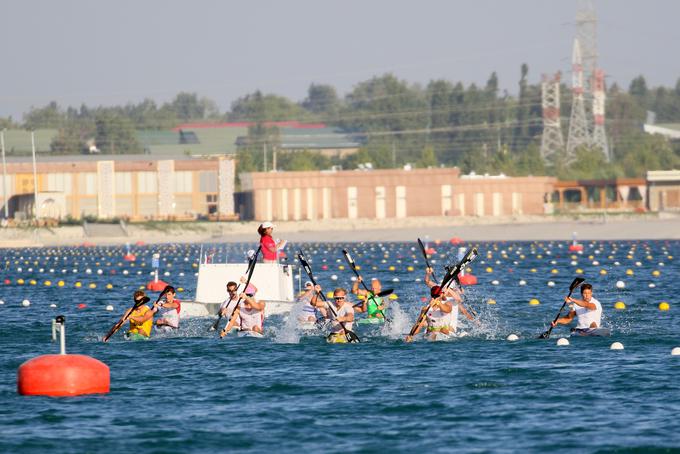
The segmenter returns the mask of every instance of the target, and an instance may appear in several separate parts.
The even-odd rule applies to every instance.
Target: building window
[[[127,195],[132,193],[132,172],[115,172],[115,189],[117,194]]]
[[[158,184],[157,181],[157,172],[152,172],[145,171],[141,172],[138,172],[137,176],[138,180],[138,193],[157,193]]]
[[[217,194],[208,194],[207,196],[206,194],[207,210],[208,214],[213,214],[217,213],[218,207],[218,203],[217,205],[218,198]]]
[[[199,192],[210,193],[216,193],[218,190],[217,171],[201,171],[199,177]]]

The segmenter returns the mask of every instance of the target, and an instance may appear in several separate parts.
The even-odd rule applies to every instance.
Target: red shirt
[[[270,235],[262,235],[260,243],[262,247],[261,251],[264,260],[275,261],[277,260],[276,244],[273,239]],[[273,249],[275,251],[271,252],[269,248]]]

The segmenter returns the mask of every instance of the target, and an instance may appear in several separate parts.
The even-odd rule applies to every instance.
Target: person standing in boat
[[[259,335],[263,335],[263,329],[265,302],[256,300],[253,293],[249,293],[251,287],[249,286],[247,290],[239,295],[240,302],[234,310],[230,320],[226,327],[220,332],[220,337],[224,337],[227,334],[237,325],[240,332],[250,332]]]
[[[359,288],[359,285],[362,281],[362,277],[358,276],[354,282],[351,291],[354,294],[358,296],[363,296],[362,304],[354,307],[354,310],[359,313],[367,313],[367,319],[372,319],[377,318],[384,319],[386,305],[383,299],[379,296],[377,296],[382,290],[381,282],[376,278],[371,279],[371,291],[368,291],[362,288]]]
[[[576,316],[577,320],[577,325],[574,330],[577,331],[601,328],[602,307],[600,302],[592,296],[593,294],[592,285],[587,283],[581,284],[581,299],[577,299],[572,297],[566,297],[564,301],[570,304],[570,311],[567,316],[559,318],[550,324],[554,327],[558,324],[570,324]]]
[[[176,298],[176,292],[173,287],[169,286],[164,297],[165,301],[159,304],[160,313],[159,314],[160,318],[156,320],[155,325],[157,329],[169,331],[180,328],[179,327],[181,304],[180,300]]]
[[[258,228],[258,232],[260,235],[260,242],[263,260],[264,263],[278,263],[278,251],[284,247],[287,241],[282,240],[277,243],[272,237],[272,233],[275,226],[270,222],[267,221],[261,224]]]

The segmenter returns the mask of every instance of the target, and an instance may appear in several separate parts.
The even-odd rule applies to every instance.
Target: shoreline
[[[680,214],[585,216],[524,216],[500,218],[454,218],[448,217],[389,219],[335,219],[320,221],[276,221],[275,237],[294,242],[351,242],[414,241],[418,237],[430,241],[447,241],[455,236],[467,241],[571,241],[574,231],[578,241],[599,240],[671,240],[680,239]],[[98,245],[122,245],[139,241],[149,244],[178,243],[215,243],[256,241],[259,222],[207,222],[203,223],[156,223],[151,226],[132,224],[127,226],[128,236],[86,236],[81,226],[63,226],[50,229],[0,229],[0,248],[68,246],[75,246],[87,243]]]

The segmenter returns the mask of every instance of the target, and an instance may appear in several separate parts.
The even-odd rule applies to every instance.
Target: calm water
[[[473,271],[481,283],[467,291],[467,301],[480,315],[483,327],[471,329],[468,337],[449,342],[404,344],[401,340],[413,321],[427,289],[421,281],[424,265],[415,244],[303,244],[321,284],[328,288],[351,285],[351,271],[342,268],[341,248],[350,246],[365,277],[378,276],[399,296],[392,302],[394,323],[382,331],[359,331],[363,342],[357,345],[327,345],[320,336],[303,336],[290,330],[286,319],[268,319],[265,340],[231,338],[220,340],[206,330],[209,319],[184,320],[180,334],[156,337],[148,342],[126,342],[119,335],[106,345],[100,339],[122,313],[134,289],[148,281],[152,252],[161,252],[163,279],[184,289],[179,298],[190,299],[194,292],[198,245],[133,247],[138,259],[134,266],[122,261],[125,248],[18,249],[1,251],[0,312],[0,452],[102,452],[117,449],[129,452],[220,452],[229,450],[288,452],[404,451],[543,452],[647,451],[679,448],[680,358],[669,355],[672,348],[680,345],[678,329],[680,242],[585,242],[585,252],[572,258],[565,243],[540,243],[481,243]],[[67,315],[67,351],[92,355],[111,368],[111,392],[107,395],[70,398],[23,397],[16,394],[16,370],[22,362],[41,354],[56,352],[58,347],[50,342],[50,323],[55,314]],[[613,329],[612,339],[577,338],[567,347],[556,347],[556,339],[569,331],[558,327],[550,340],[535,340],[553,318],[578,268],[583,269],[605,311],[604,325]],[[216,259],[242,260],[248,244],[214,246]],[[435,266],[441,277],[443,264],[454,262],[457,250],[444,243],[436,247]],[[656,308],[662,300],[671,303],[671,310],[663,313]],[[625,351],[610,351],[613,341],[623,342]],[[626,302],[626,311],[614,311],[615,301]],[[504,340],[512,332],[521,336],[515,343]],[[19,306],[24,297],[32,301],[29,309]],[[542,304],[530,307],[529,299],[538,298]],[[115,306],[113,313],[103,310],[108,303]],[[618,280],[625,282],[625,289],[615,287]]]

